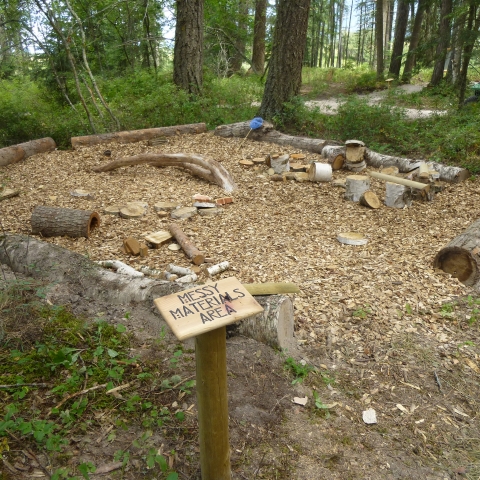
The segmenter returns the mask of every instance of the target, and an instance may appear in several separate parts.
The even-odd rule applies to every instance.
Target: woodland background
[[[278,130],[330,139],[362,138],[371,148],[387,152],[461,164],[476,173],[479,137],[476,105],[458,109],[469,94],[469,83],[480,78],[476,67],[480,15],[479,0],[384,0],[380,1],[334,0],[254,0],[121,1],[117,0],[1,0],[0,13],[0,147],[51,135],[61,148],[68,148],[70,136],[205,121],[210,129],[220,124],[251,119],[255,114],[274,121]],[[361,97],[348,94],[386,88],[386,78],[399,82],[422,82],[432,87],[419,94],[400,98],[392,91],[381,105],[371,106]],[[338,116],[327,116],[304,106],[304,99],[321,97],[329,92],[345,94]],[[410,121],[392,104],[448,110],[448,116]]]

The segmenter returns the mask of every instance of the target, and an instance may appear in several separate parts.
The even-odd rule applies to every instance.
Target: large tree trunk
[[[375,17],[375,34],[376,56],[376,67],[377,79],[383,80],[384,60],[384,0],[376,0]]]
[[[197,134],[206,132],[206,123],[198,123],[192,124],[153,128],[139,130],[125,131],[112,133],[93,135],[74,137],[71,138],[72,147],[75,148],[113,142],[120,143],[129,143],[143,141],[155,138],[161,136],[173,136],[183,134]]]
[[[100,225],[100,218],[97,212],[74,209],[44,206],[37,206],[32,213],[31,218],[32,233],[35,235],[41,235],[45,237],[64,236],[66,235],[74,238],[83,237],[89,238],[91,230]]]
[[[452,0],[442,0],[440,18],[440,24],[438,34],[438,42],[436,50],[436,60],[430,83],[433,86],[438,85],[443,78],[445,61],[450,40],[451,20],[450,16],[452,9]]]
[[[228,192],[232,192],[236,187],[233,177],[230,174],[220,163],[212,159],[206,159],[200,156],[192,154],[140,154],[135,156],[120,158],[110,163],[93,168],[93,172],[105,172],[126,166],[142,164],[148,164],[159,167],[172,166],[180,167],[189,170],[192,174],[211,182],[217,184],[223,188]]]
[[[267,0],[256,0],[255,5],[254,34],[253,38],[252,61],[252,70],[259,75],[263,75],[265,66],[265,48],[266,26],[266,16]]]
[[[389,74],[394,76],[397,78],[399,77],[402,59],[405,37],[408,22],[409,8],[409,0],[399,0],[395,30],[395,34],[389,70]]]
[[[246,56],[246,34],[247,30],[248,8],[246,0],[238,0],[238,7],[236,23],[236,31],[234,35],[234,50],[230,64],[230,74],[234,74],[241,71],[242,65]]]
[[[51,151],[56,148],[56,143],[52,138],[48,137],[39,139],[7,147],[0,149],[0,166],[5,166],[9,164],[16,163],[24,159],[37,154]]]
[[[203,83],[203,33],[204,29],[203,22],[204,12],[203,14],[204,0],[176,0],[177,9],[174,54],[174,62],[173,80],[176,85],[191,94],[200,94]]]
[[[301,83],[301,75],[307,34],[310,0],[279,0],[278,4],[272,51],[267,78],[259,114],[264,118],[271,119],[282,112],[283,104],[299,94]]]
[[[226,138],[234,137],[245,138],[247,134],[249,139],[258,141],[274,143],[285,146],[290,145],[296,148],[305,150],[317,153],[321,153],[323,149],[326,145],[339,145],[339,142],[329,141],[304,137],[299,137],[282,134],[274,129],[272,124],[268,122],[264,122],[262,127],[251,131],[249,122],[241,122],[227,125],[221,125],[216,128],[214,134]]]
[[[472,224],[461,234],[452,240],[446,247],[439,251],[435,257],[433,264],[434,268],[438,268],[452,275],[466,285],[473,285],[479,280],[480,244],[480,219]]]
[[[409,48],[402,76],[402,81],[409,81],[415,64],[415,52],[420,40],[421,28],[425,11],[427,4],[427,0],[419,0],[416,14],[410,40]]]
[[[47,289],[47,298],[55,304],[68,305],[72,296],[82,297],[86,300],[90,299],[110,305],[127,304],[130,310],[135,303],[145,303],[145,310],[153,311],[156,316],[147,327],[147,331],[159,332],[161,327],[158,323],[158,313],[156,309],[151,309],[154,299],[190,288],[192,284],[180,284],[173,282],[152,280],[144,277],[136,278],[126,275],[119,274],[101,267],[84,256],[53,244],[37,240],[28,236],[7,234],[0,238],[0,263],[8,265],[12,270],[50,283],[51,288]],[[255,299],[265,308],[265,312],[254,317],[256,322],[265,322],[262,326],[258,325],[254,328],[245,327],[241,333],[260,342],[266,341],[275,348],[282,349],[287,343],[294,347],[293,328],[293,308],[288,309],[290,298],[282,295],[256,296]],[[250,321],[250,319],[244,319],[241,323]],[[279,339],[275,345],[275,338]]]

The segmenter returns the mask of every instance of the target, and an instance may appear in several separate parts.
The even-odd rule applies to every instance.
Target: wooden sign
[[[240,282],[234,276],[219,281],[202,285],[173,294],[155,299],[154,303],[178,339],[183,340],[218,328],[235,322],[241,319],[260,313],[263,309]]]

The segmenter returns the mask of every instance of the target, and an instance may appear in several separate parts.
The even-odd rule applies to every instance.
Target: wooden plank
[[[173,332],[179,340],[190,338],[235,322],[241,319],[254,315],[263,311],[263,307],[251,296],[243,285],[234,277],[230,277],[217,282],[194,287],[174,294],[155,299],[154,303]]]
[[[370,172],[368,173],[371,177],[383,180],[388,182],[395,183],[413,188],[419,189],[420,190],[424,190],[429,191],[429,185],[402,178],[384,174],[376,172]]]
[[[289,282],[267,282],[265,283],[261,283],[243,284],[244,288],[252,295],[272,295],[290,293],[300,293],[299,287],[293,283]]]

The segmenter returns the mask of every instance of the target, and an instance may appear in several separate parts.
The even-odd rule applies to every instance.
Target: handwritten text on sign
[[[157,299],[153,301],[176,336],[180,340],[195,336],[256,314],[264,310],[235,277],[231,277],[220,281],[199,286]]]

